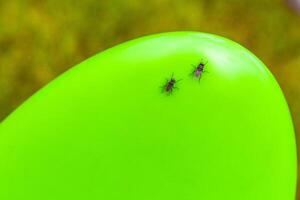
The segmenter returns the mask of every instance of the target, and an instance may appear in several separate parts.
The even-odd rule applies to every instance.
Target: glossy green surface
[[[81,199],[93,200],[97,199],[110,200],[242,200],[293,200],[295,195],[296,181],[296,154],[293,127],[286,102],[278,85],[263,63],[247,50],[234,42],[214,35],[189,32],[177,32],[148,36],[119,45],[103,52],[83,62],[64,74],[33,96],[3,122],[0,127],[0,200],[77,200]],[[161,92],[161,88],[174,72],[175,79],[183,79],[175,85],[179,88],[170,95]],[[199,82],[190,75],[193,69],[192,65],[196,65],[202,60],[207,60],[206,70]]]

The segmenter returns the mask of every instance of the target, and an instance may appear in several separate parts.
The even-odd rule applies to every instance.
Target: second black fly
[[[204,70],[207,63],[205,63],[201,61],[198,65],[198,66],[194,68],[193,73],[192,73],[194,77],[198,78],[200,81],[201,75],[202,77],[203,72],[205,72]]]

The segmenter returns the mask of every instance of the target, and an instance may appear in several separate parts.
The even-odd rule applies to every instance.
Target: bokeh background
[[[36,91],[69,68],[96,53],[124,41],[148,34],[169,31],[187,30],[208,32],[227,37],[241,44],[251,50],[266,64],[276,77],[283,90],[291,110],[298,139],[300,132],[300,0],[150,0],[86,0],[82,1],[66,0],[0,0],[0,122],[4,118],[26,99]]]

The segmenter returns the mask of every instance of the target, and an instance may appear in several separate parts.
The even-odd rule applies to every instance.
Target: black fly
[[[171,77],[169,80],[168,79],[166,83],[163,87],[163,91],[169,94],[171,94],[173,91],[173,89],[179,89],[174,85],[178,82],[182,80],[181,79],[176,81],[177,80],[173,77],[173,73]]]
[[[202,76],[203,72],[205,72],[204,70],[207,63],[207,62],[205,63],[201,61],[198,65],[198,66],[193,69],[192,75],[200,80],[201,76]]]

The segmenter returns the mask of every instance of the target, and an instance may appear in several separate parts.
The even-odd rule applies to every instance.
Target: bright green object
[[[130,41],[107,50],[81,63],[51,83],[28,100],[5,120],[0,126],[0,200],[7,200],[249,200],[293,200],[295,196],[296,182],[296,152],[293,127],[288,108],[278,84],[262,62],[246,49],[231,41],[214,35],[190,32],[176,32],[153,35]],[[208,61],[200,81],[192,76],[193,67],[202,61]],[[171,95],[161,90],[173,74],[178,81]]]

